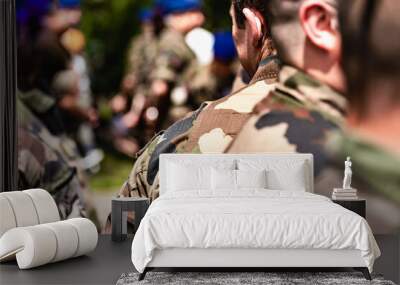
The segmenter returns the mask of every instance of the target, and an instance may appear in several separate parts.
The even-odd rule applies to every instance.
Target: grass
[[[90,187],[93,192],[117,192],[123,184],[127,179],[132,168],[134,160],[130,158],[126,158],[110,153],[105,153],[105,157],[101,164],[101,170],[96,174],[89,179]]]

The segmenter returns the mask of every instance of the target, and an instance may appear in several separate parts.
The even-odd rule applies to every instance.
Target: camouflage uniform
[[[161,80],[167,82],[169,86],[169,94],[160,100],[157,105],[160,115],[159,122],[163,122],[163,126],[168,126],[173,122],[185,115],[190,109],[183,105],[188,102],[178,105],[172,106],[171,96],[176,88],[182,87],[187,96],[188,95],[186,85],[195,75],[199,67],[195,54],[186,43],[184,36],[180,33],[169,28],[166,28],[162,33],[160,37],[159,46],[160,47],[159,54],[155,62],[155,67],[151,74],[151,80]]]
[[[400,231],[400,156],[384,149],[349,131],[345,132],[333,132],[329,134],[325,149],[328,154],[329,167],[324,170],[315,186],[315,190],[320,193],[330,196],[333,188],[340,188],[342,184],[344,172],[344,162],[347,156],[351,156],[353,173],[352,178],[352,187],[358,189],[358,196],[367,200],[367,205],[366,209],[368,222],[375,234],[392,234]]]
[[[45,141],[52,145],[52,148],[59,149],[66,161],[72,164],[76,163],[80,158],[75,142],[73,141],[62,132],[62,133],[56,135],[50,132],[49,130],[36,115],[36,113],[43,113],[50,109],[48,108],[53,108],[55,103],[53,98],[49,97],[39,90],[35,89],[28,92],[18,92],[17,97],[18,119],[18,123],[23,127],[33,132],[41,137]]]
[[[273,88],[273,83],[276,82],[279,68],[279,63],[276,57],[271,57],[262,62],[255,76],[259,81],[253,84],[237,93],[224,97],[217,101],[204,103],[198,110],[187,116],[174,124],[165,131],[155,136],[139,154],[128,180],[119,193],[124,196],[140,195],[155,199],[158,195],[158,177],[159,155],[163,153],[205,153],[210,152],[219,153],[224,152],[240,131],[245,123],[250,117],[254,105],[262,99],[268,91]]]
[[[347,102],[345,98],[326,85],[314,79],[303,72],[289,66],[283,66],[280,72],[279,81],[272,91],[264,95],[261,101],[255,106],[252,117],[247,121],[238,137],[231,143],[226,152],[230,153],[273,152],[291,152],[310,153],[314,154],[315,165],[314,169],[316,178],[326,166],[326,155],[324,151],[324,142],[326,138],[327,131],[340,127],[344,120]]]
[[[59,109],[58,110],[56,99],[52,97],[38,89],[31,89],[31,90],[18,93],[18,97],[21,102],[38,118],[45,124],[47,129],[54,135],[60,135],[64,133],[65,129]]]
[[[148,82],[149,75],[154,67],[154,62],[157,56],[158,52],[158,47],[157,38],[149,34],[143,33],[132,39],[128,53],[128,59],[127,74],[132,74],[134,75],[138,85],[144,84]]]
[[[186,82],[194,75],[198,68],[198,64],[194,53],[186,43],[183,35],[169,28],[166,28],[161,35],[159,43],[160,50],[159,51],[159,55],[156,60],[155,67],[150,77],[154,80],[156,79],[163,80],[175,86],[184,84]]]
[[[19,93],[17,98],[18,130],[18,151],[19,189],[22,190],[32,188],[42,188],[48,191],[53,195],[63,219],[79,216],[85,217],[87,208],[84,204],[84,186],[76,168],[70,159],[73,154],[74,145],[67,139],[61,139],[52,135],[47,129],[24,104],[19,98],[22,93]]]

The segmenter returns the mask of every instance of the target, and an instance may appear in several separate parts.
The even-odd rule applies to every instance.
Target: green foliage
[[[101,164],[101,168],[100,172],[90,178],[90,187],[93,191],[100,192],[111,192],[115,193],[122,185],[128,178],[130,172],[132,168],[134,161],[133,159],[121,157],[116,155],[112,153],[106,153],[104,159]]]
[[[224,30],[231,29],[231,20],[229,15],[229,11],[231,3],[231,0],[204,0],[204,12],[206,16],[206,20],[205,27],[206,28],[211,31]]]
[[[125,51],[130,39],[138,30],[138,23],[136,19],[136,14],[138,10],[146,2],[144,1],[120,0],[89,0],[84,1],[83,12],[83,17],[81,27],[87,39],[87,53],[93,73],[93,91],[97,94],[108,94],[118,89],[122,75]]]
[[[92,86],[94,94],[102,96],[109,96],[116,92],[119,88],[124,69],[125,57],[131,39],[139,30],[139,23],[136,16],[139,9],[150,5],[152,0],[85,0],[83,3],[83,15],[81,27],[87,39],[87,54],[92,72]],[[206,17],[206,22],[205,27],[212,31],[223,29],[229,29],[231,25],[229,15],[230,0],[204,0],[204,10]]]

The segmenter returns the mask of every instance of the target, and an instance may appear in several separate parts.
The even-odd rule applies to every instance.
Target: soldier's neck
[[[253,82],[256,76],[257,78],[257,73],[259,73],[264,67],[266,61],[267,63],[268,58],[276,54],[275,50],[272,48],[271,41],[267,39],[259,52],[255,57],[256,64],[254,69],[248,68],[246,70],[252,79]],[[258,66],[257,64],[258,61]]]
[[[358,135],[392,152],[394,152],[400,155],[400,105],[394,106],[390,108],[381,109],[377,103],[379,98],[375,98],[375,101],[369,109],[374,111],[366,111],[365,116],[361,118],[351,113],[348,118],[348,123],[351,129]]]

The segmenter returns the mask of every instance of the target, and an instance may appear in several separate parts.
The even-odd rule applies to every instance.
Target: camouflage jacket
[[[283,66],[279,75],[279,81],[269,93],[265,92],[263,98],[258,102],[253,111],[253,115],[249,118],[238,136],[226,149],[227,153],[286,152],[312,153],[314,156],[315,172],[316,178],[326,165],[326,155],[324,151],[324,143],[328,131],[338,128],[343,124],[347,103],[345,98],[326,85],[318,81],[301,71],[289,66]]]
[[[315,186],[317,191],[323,194],[331,195],[333,188],[341,188],[344,175],[344,162],[347,156],[351,156],[352,164],[352,187],[357,189],[359,197],[367,200],[366,214],[368,222],[375,234],[391,234],[400,232],[400,156],[397,154],[384,149],[379,146],[356,134],[354,131],[347,130],[344,132],[334,132],[330,133],[326,142],[325,148],[328,155],[329,167],[326,168],[320,179]]]
[[[65,131],[65,127],[62,120],[61,114],[58,108],[56,99],[38,89],[30,89],[32,90],[22,92],[18,92],[18,97],[21,102],[46,125],[46,128],[54,135],[62,135]]]
[[[83,193],[84,187],[78,175],[77,169],[70,160],[70,156],[74,153],[67,140],[64,142],[58,138],[53,136],[46,128],[22,102],[17,97],[18,129],[18,162],[19,178],[18,184],[20,190],[32,188],[42,188],[50,192],[54,198],[59,209],[60,214],[63,219],[79,216],[86,216]]]
[[[167,27],[162,33],[160,37],[158,55],[155,61],[155,67],[151,74],[153,80],[157,79],[166,81],[174,85],[180,85],[186,82],[197,72],[198,64],[195,54],[186,43],[183,35]]]
[[[270,59],[263,61],[260,65],[256,75],[263,74],[259,81],[238,92],[222,98],[216,101],[203,103],[200,108],[185,118],[175,123],[165,131],[157,135],[138,153],[137,158],[132,171],[128,179],[120,191],[120,195],[125,196],[139,195],[155,199],[158,195],[158,177],[159,155],[163,153],[199,153],[214,152],[221,153],[227,148],[241,130],[244,124],[250,117],[254,106],[258,102],[273,88],[273,83],[276,82],[279,69],[279,63],[275,56]]]
[[[158,41],[156,37],[148,34],[141,34],[132,39],[128,53],[127,58],[127,73],[134,74],[137,81],[139,85],[147,83],[148,76],[154,68],[155,61],[157,57],[158,51]]]

